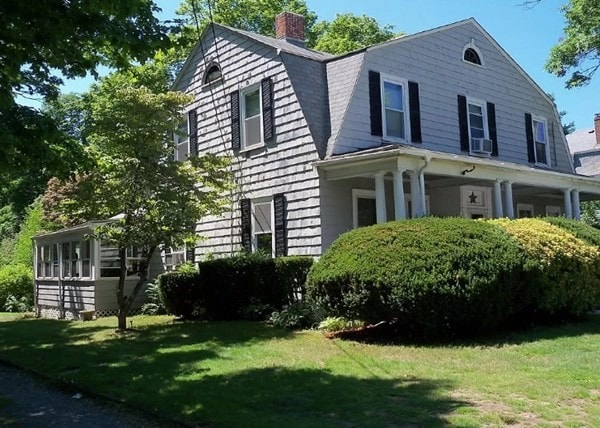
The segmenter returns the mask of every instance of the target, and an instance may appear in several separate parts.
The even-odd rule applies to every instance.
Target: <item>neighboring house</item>
[[[220,255],[263,249],[275,255],[321,255],[340,234],[355,227],[418,216],[515,217],[558,215],[579,219],[579,201],[600,198],[600,182],[576,175],[557,112],[550,98],[473,18],[397,39],[338,57],[304,48],[304,24],[301,16],[282,12],[276,22],[277,39],[214,24],[207,27],[176,80],[173,88],[193,95],[195,99],[185,110],[189,138],[179,139],[178,157],[208,152],[232,156],[236,186],[231,210],[222,216],[201,219],[196,230],[203,237],[195,251],[197,259],[207,254]]]
[[[597,113],[594,118],[594,128],[577,131],[566,136],[568,144],[574,160],[574,165],[577,173],[588,176],[596,176],[600,175],[600,113]]]
[[[50,233],[41,234],[34,237],[34,256],[35,282],[34,299],[36,315],[42,317],[76,319],[80,317],[82,311],[94,311],[96,316],[116,315],[118,308],[116,291],[119,277],[119,264],[118,249],[112,247],[106,242],[90,238],[96,227],[106,222],[89,222],[78,226]],[[140,261],[141,255],[135,247],[127,250],[127,265],[131,273],[126,280],[125,287],[126,294],[132,291],[139,277],[133,274],[135,264]],[[171,258],[162,261],[160,253],[156,252],[149,266],[149,281],[168,269]],[[146,298],[142,289],[134,302],[133,309],[138,309]]]

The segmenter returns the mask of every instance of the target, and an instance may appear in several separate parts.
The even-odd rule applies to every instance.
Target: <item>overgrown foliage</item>
[[[30,309],[33,304],[33,276],[31,266],[20,264],[12,264],[7,266],[0,268],[0,311],[14,312],[19,311],[25,308]]]
[[[312,264],[312,257],[282,257],[273,259],[261,254],[253,253],[204,261],[199,264],[199,272],[177,272],[164,274],[159,277],[159,285],[162,299],[169,313],[186,318],[195,318],[200,317],[220,320],[265,318],[275,309],[279,309],[296,301],[302,292],[307,274]]]

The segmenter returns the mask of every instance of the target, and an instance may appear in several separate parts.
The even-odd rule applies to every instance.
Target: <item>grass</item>
[[[125,336],[115,335],[116,318],[109,318],[87,323],[28,319],[0,323],[0,358],[77,386],[80,391],[93,391],[147,411],[151,411],[195,425],[217,427],[275,427],[404,426],[503,426],[513,424],[523,426],[600,426],[600,317],[592,317],[584,323],[511,334],[485,343],[472,343],[456,346],[378,345],[327,339],[315,331],[290,332],[251,322],[207,323],[173,323],[169,317],[132,317],[135,331]]]
[[[25,315],[24,313],[16,313],[4,312],[0,312],[0,322],[8,321],[12,321],[14,320],[23,318]]]

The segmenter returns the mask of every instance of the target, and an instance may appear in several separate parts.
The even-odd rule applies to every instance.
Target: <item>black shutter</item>
[[[251,203],[250,199],[240,199],[241,215],[241,242],[243,250],[249,253],[252,251],[251,238]]]
[[[498,148],[497,135],[496,123],[495,106],[492,102],[487,102],[487,113],[488,125],[489,137],[492,141],[492,151],[491,156],[499,156]]]
[[[460,143],[461,151],[469,152],[470,150],[469,131],[468,127],[467,106],[467,101],[465,96],[459,95],[457,96],[458,104],[458,112],[460,135]]]
[[[261,81],[262,104],[263,120],[263,136],[265,142],[269,142],[273,141],[274,137],[274,122],[273,99],[272,86],[273,86],[271,78],[266,78]]]
[[[412,143],[421,143],[422,141],[421,131],[420,112],[419,89],[418,83],[410,81],[408,82],[409,96],[410,122],[411,138]]]
[[[382,125],[382,109],[381,96],[380,77],[380,73],[373,71],[369,71],[369,85],[370,107],[371,135],[379,136],[383,136]]]
[[[239,106],[240,102],[239,97],[239,90],[235,90],[230,95],[230,100],[231,122],[231,148],[234,150],[239,150],[241,147],[240,124],[240,110]]]
[[[195,261],[195,247],[190,245],[188,246],[186,246],[185,261],[194,263]]]
[[[278,257],[287,255],[286,219],[286,199],[284,194],[277,194],[273,196],[274,212],[274,219],[275,223],[274,227],[275,237],[275,256]]]
[[[189,134],[189,149],[190,151],[189,156],[198,156],[198,133],[197,114],[196,110],[192,110],[188,112]]]
[[[527,145],[528,161],[531,163],[535,163],[535,151],[533,133],[532,115],[529,112],[524,114],[525,119],[525,123],[526,139]]]

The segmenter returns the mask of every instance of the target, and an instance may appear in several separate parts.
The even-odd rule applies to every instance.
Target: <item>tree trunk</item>
[[[125,331],[127,327],[126,321],[129,308],[128,307],[124,289],[127,271],[126,248],[119,248],[120,268],[119,282],[118,283],[117,292],[118,314],[117,312],[118,322],[117,331]]]

